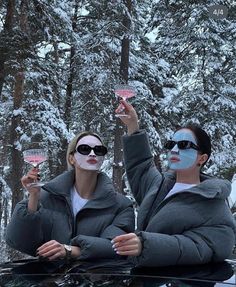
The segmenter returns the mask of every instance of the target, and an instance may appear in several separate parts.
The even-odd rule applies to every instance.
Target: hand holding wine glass
[[[39,169],[40,168],[35,167],[31,169],[30,169],[27,174],[22,177],[21,180],[22,185],[27,189],[29,189],[33,187],[40,187],[35,184],[40,180]],[[37,190],[39,190],[38,188]]]
[[[33,212],[37,211],[39,198],[40,194],[40,187],[44,185],[44,183],[43,182],[39,182],[40,178],[38,165],[42,163],[47,160],[47,154],[45,150],[41,148],[32,148],[25,150],[23,153],[24,161],[32,165],[33,167],[26,175],[21,178],[21,182],[24,187],[26,188],[29,193],[28,204],[28,211]]]
[[[114,91],[116,96],[121,97],[123,101],[125,101],[129,98],[134,97],[136,94],[135,90],[132,86],[128,85],[127,85],[119,84],[121,85],[116,85]],[[117,117],[128,117],[130,116],[124,113],[123,114],[124,109],[125,108],[120,105],[117,110],[118,114],[114,115]]]
[[[40,186],[38,183],[39,178],[40,180],[39,173],[39,169],[36,167],[34,167],[24,176],[21,178],[21,182],[24,187],[26,188],[29,193],[28,204],[28,209],[30,212],[34,212],[36,211],[38,207],[38,203],[40,195]]]
[[[126,117],[123,116],[120,118],[123,123],[127,126],[129,135],[139,130],[139,126],[137,113],[136,112],[132,105],[127,102],[128,101],[122,100],[121,99],[120,104],[116,110],[117,113],[119,113],[121,105],[123,108],[123,114],[121,115],[126,115]],[[119,115],[118,116],[119,118]]]
[[[37,186],[42,186],[45,184],[42,182],[38,182],[39,179],[38,174],[38,172],[36,175],[36,167],[38,171],[39,171],[37,167],[42,163],[47,160],[47,155],[46,151],[42,148],[31,148],[33,149],[28,149],[23,152],[23,155],[24,161],[30,164],[35,168],[29,172],[27,176],[28,180],[33,180],[32,182],[28,182],[26,185],[26,179],[24,180],[24,184],[22,183],[24,186],[25,183],[27,188],[28,187]]]

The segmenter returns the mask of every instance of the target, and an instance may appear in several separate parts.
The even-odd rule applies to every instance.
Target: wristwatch
[[[72,247],[69,245],[64,244],[63,246],[64,246],[66,253],[66,259],[68,262],[71,258],[72,251]]]

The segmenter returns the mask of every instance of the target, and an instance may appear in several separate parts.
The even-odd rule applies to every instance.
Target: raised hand
[[[32,188],[31,185],[33,183],[35,183],[39,181],[40,180],[39,169],[35,167],[31,169],[26,175],[21,178],[21,182],[24,187],[30,192],[35,192],[40,190],[40,188],[35,188],[37,187]]]
[[[138,118],[137,114],[135,110],[132,105],[127,102],[128,101],[121,100],[119,105],[115,112],[117,113],[115,114],[119,114],[122,109],[123,113],[127,115],[127,117],[120,117],[120,120],[127,126],[129,135],[138,130],[139,129]]]
[[[40,194],[40,187],[38,186],[31,185],[32,183],[36,183],[40,180],[39,169],[35,167],[34,167],[24,176],[21,178],[21,182],[24,187],[26,188],[29,193],[28,204],[28,211],[33,212],[37,211],[39,198]]]

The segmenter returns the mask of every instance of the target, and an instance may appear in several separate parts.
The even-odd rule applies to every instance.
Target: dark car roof
[[[68,265],[63,261],[50,262],[31,259],[33,260],[23,260],[4,263],[0,265],[0,286],[18,286],[31,287],[42,286],[80,286],[99,287],[103,286],[130,287],[144,287],[171,286],[175,287],[200,286],[204,287],[217,286],[236,286],[234,267],[234,262],[225,262],[214,264],[183,266],[173,266],[153,268],[131,268],[128,262],[123,260],[117,261],[104,261],[102,260],[94,262],[74,262]]]

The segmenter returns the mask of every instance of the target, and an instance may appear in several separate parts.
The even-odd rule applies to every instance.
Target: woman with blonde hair
[[[94,258],[116,258],[117,256],[112,248],[111,239],[118,235],[134,231],[134,214],[132,204],[125,196],[116,192],[110,179],[106,174],[100,171],[107,149],[103,143],[101,137],[95,133],[86,131],[77,135],[69,144],[67,152],[67,157],[68,171],[61,174],[44,185],[41,189],[38,187],[30,187],[30,183],[34,182],[39,180],[39,168],[32,168],[21,180],[22,184],[29,193],[28,199],[22,201],[17,204],[13,213],[11,221],[7,227],[6,238],[7,244],[13,248],[25,253],[50,260],[55,260],[63,258],[68,260],[73,259],[77,259],[82,260]]]

